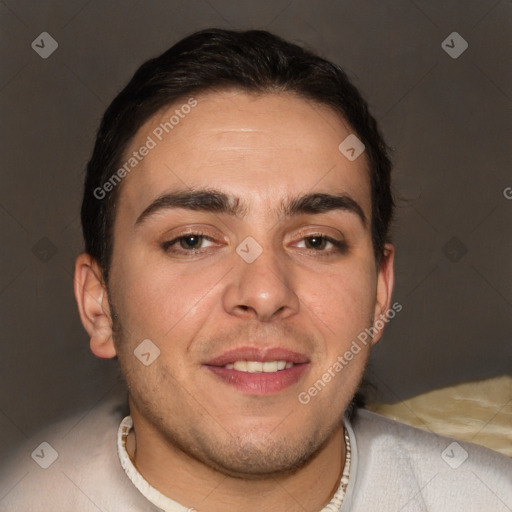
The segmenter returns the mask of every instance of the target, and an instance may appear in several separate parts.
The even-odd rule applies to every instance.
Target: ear
[[[374,333],[372,341],[373,346],[379,341],[383,334],[385,325],[389,321],[387,317],[390,309],[391,300],[394,284],[394,263],[395,249],[392,244],[385,244],[384,249],[384,254],[378,269],[377,286],[376,300],[373,325]]]
[[[74,292],[83,326],[90,336],[90,349],[98,358],[113,358],[116,354],[112,334],[112,322],[106,287],[102,278],[102,272],[96,260],[89,255],[85,253],[78,256],[75,264],[74,283]]]

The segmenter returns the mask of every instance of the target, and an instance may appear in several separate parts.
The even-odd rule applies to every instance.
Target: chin
[[[312,450],[302,444],[297,450],[291,451],[290,447],[286,447],[267,449],[259,449],[253,445],[245,445],[234,453],[221,455],[216,453],[216,460],[204,461],[210,463],[211,467],[224,474],[224,475],[245,480],[263,480],[279,476],[291,475],[306,465],[316,454],[316,450]]]
[[[207,446],[203,446],[200,461],[227,476],[248,480],[260,480],[285,476],[295,473],[313,460],[332,438],[339,424],[335,424],[330,431],[302,432],[301,438],[292,438],[293,433],[287,433],[278,439],[274,438],[270,439],[271,434],[265,433],[258,436],[253,434],[249,440],[247,434],[241,439],[230,438],[226,444],[213,446],[210,440]],[[294,433],[301,432],[297,428]]]

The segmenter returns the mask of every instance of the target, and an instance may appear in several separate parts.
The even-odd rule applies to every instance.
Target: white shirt
[[[402,424],[365,410],[358,410],[352,422],[346,422],[352,449],[352,464],[347,493],[340,512],[510,512],[512,508],[512,459],[479,446],[433,434]],[[117,452],[118,429],[125,414],[123,405],[109,400],[81,418],[76,417],[57,423],[28,442],[0,470],[0,512],[15,512],[179,512],[189,510],[186,503],[180,504],[158,492],[149,498],[159,495],[164,501],[153,503],[144,496],[124,471]]]

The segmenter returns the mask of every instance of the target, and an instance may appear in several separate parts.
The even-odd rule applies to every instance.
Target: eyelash
[[[346,242],[341,240],[336,239],[321,233],[311,233],[300,238],[301,241],[310,238],[320,238],[327,242],[332,244],[334,248],[328,251],[324,250],[306,249],[310,254],[314,253],[318,256],[323,257],[330,256],[336,253],[341,254],[345,254],[348,250],[348,246]],[[169,252],[180,255],[190,255],[192,256],[206,252],[201,249],[193,249],[187,250],[185,249],[177,250],[171,248],[180,241],[190,237],[200,237],[214,243],[214,239],[201,232],[197,231],[188,233],[175,238],[162,244],[162,248],[165,252]]]

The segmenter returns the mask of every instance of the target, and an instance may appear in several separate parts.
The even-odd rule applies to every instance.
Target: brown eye
[[[326,235],[318,234],[311,234],[302,238],[301,238],[296,247],[306,249],[312,253],[316,252],[319,255],[325,256],[339,254],[345,254],[348,250],[348,244],[343,240],[339,240]]]
[[[204,238],[202,235],[192,234],[194,235],[189,235],[179,238],[180,247],[184,249],[200,249]]]
[[[164,242],[162,245],[163,250],[170,253],[180,254],[183,255],[191,252],[192,254],[201,252],[203,249],[207,249],[211,246],[215,245],[213,239],[200,233],[189,233],[184,235],[177,237],[170,241]]]
[[[311,236],[305,238],[306,244],[305,244],[307,248],[317,250],[321,250],[325,249],[327,242],[328,242],[326,238],[321,236]]]

